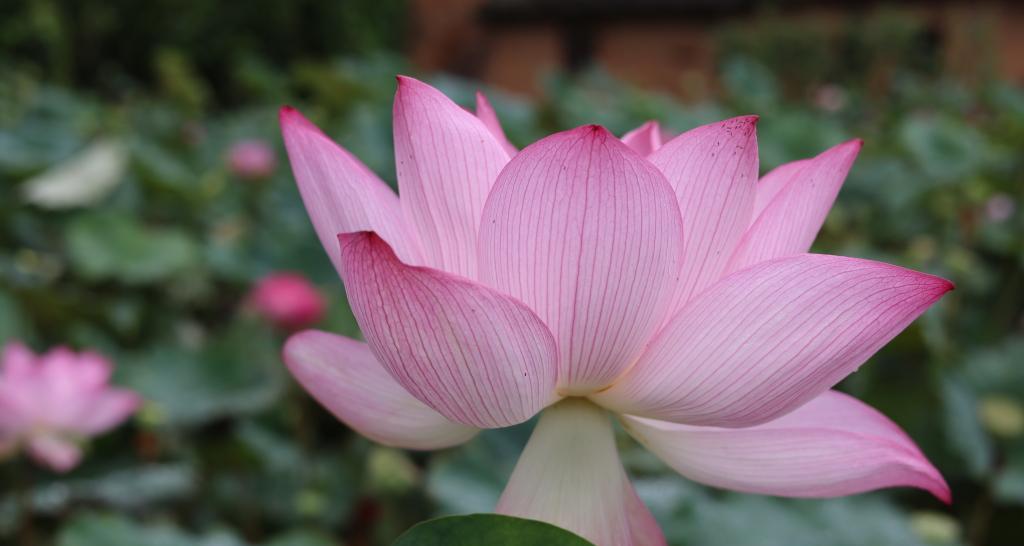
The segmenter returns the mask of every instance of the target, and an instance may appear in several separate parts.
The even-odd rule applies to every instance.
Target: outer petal
[[[496,113],[492,106],[484,94],[478,91],[476,94],[476,115],[483,123],[506,152],[510,158],[518,154],[518,149],[507,139]]]
[[[60,423],[72,422],[77,415],[78,403],[88,397],[88,392],[80,388],[79,367],[78,354],[65,346],[57,346],[40,355],[38,373],[34,387],[36,391],[30,395],[34,400],[37,410],[36,418],[44,421]]]
[[[656,121],[648,121],[639,127],[628,132],[621,138],[622,142],[641,155],[646,157],[653,153],[663,145],[660,124]]]
[[[333,142],[296,110],[290,107],[283,107],[279,113],[283,137],[302,199],[320,240],[336,268],[339,268],[337,248],[337,233],[370,230],[376,232],[393,247],[402,260],[411,263],[422,263],[418,240],[407,224],[397,197],[391,189],[356,158]]]
[[[3,348],[2,355],[0,355],[0,365],[2,365],[2,369],[0,369],[0,381],[11,381],[16,382],[33,375],[36,367],[36,355],[25,344],[18,342],[9,342]]]
[[[677,309],[720,277],[735,246],[749,223],[754,201],[758,167],[758,157],[755,128],[758,116],[744,116],[696,128],[678,136],[664,145],[648,158],[664,173],[675,191],[683,221],[686,250],[679,284],[674,295],[672,308]]]
[[[751,222],[755,221],[774,198],[802,169],[808,165],[811,159],[804,159],[783,164],[770,171],[760,178],[756,186],[755,202]]]
[[[804,404],[851,373],[953,286],[944,279],[878,262],[835,256],[806,254],[760,264],[727,277],[689,303],[651,343],[632,370],[609,390],[593,398],[619,412],[695,425],[746,427],[770,421]]]
[[[745,429],[729,429],[690,426],[627,416],[622,417],[623,425],[641,443],[686,477],[713,486],[747,492],[794,497],[835,497],[895,486],[910,486],[925,489],[947,504],[951,497],[947,484],[907,435],[881,413],[853,398],[830,390],[791,413],[771,422]]]
[[[17,443],[21,434],[32,429],[34,424],[26,415],[21,401],[16,394],[19,385],[11,385],[10,383],[0,382],[0,458],[17,447]]]
[[[71,429],[80,434],[90,436],[101,434],[118,426],[138,410],[142,403],[141,397],[134,392],[128,390],[113,388],[104,388],[101,392],[94,394],[87,402],[83,404],[82,411],[70,425]]]
[[[516,466],[497,507],[499,513],[545,521],[572,531],[600,546],[649,546],[665,544],[665,539],[653,517],[637,496],[620,462],[608,416],[604,411],[581,399],[571,398],[545,410]]]
[[[77,466],[82,457],[82,450],[74,441],[54,435],[44,433],[30,438],[27,445],[28,451],[33,458],[57,472],[64,473]]]
[[[554,339],[539,318],[523,304],[472,281],[432,269],[403,264],[383,241],[373,233],[362,232],[340,235],[342,250],[342,275],[353,312],[371,348],[381,363],[410,394],[451,420],[479,427],[501,427],[525,421],[553,400],[557,369],[557,354]]]
[[[593,391],[610,383],[638,353],[666,312],[665,294],[676,282],[682,250],[681,221],[670,187],[658,171],[600,126],[586,126],[545,138],[521,151],[500,175],[484,211],[480,241],[481,277],[485,282],[528,303],[542,317],[558,339],[560,355],[560,391],[575,394]]]
[[[397,173],[403,208],[420,237],[427,265],[471,278],[476,276],[476,243],[481,211],[490,189],[502,167],[507,163],[509,156],[482,121],[458,106],[433,87],[408,77],[399,77],[394,106],[394,133]]]
[[[379,443],[400,448],[425,450],[438,449],[463,443],[477,433],[478,429],[450,421],[409,394],[377,361],[367,344],[337,335],[313,330],[308,330],[291,336],[283,348],[284,360],[297,381],[319,402],[344,423],[361,434]]]
[[[836,146],[809,160],[802,163],[802,168],[791,167],[795,172],[765,207],[743,237],[730,261],[728,271],[735,271],[763,261],[805,252],[809,250],[834,201],[845,178],[862,145],[861,140],[854,140]]]
[[[18,436],[36,426],[34,415],[37,407],[46,401],[45,392],[40,387],[41,367],[35,354],[26,346],[19,342],[10,342],[4,348],[0,363],[3,367],[0,371],[0,445],[0,453],[17,447]]]
[[[109,359],[98,353],[91,351],[83,351],[78,354],[76,375],[78,386],[84,389],[91,389],[104,387],[108,383],[113,372],[113,366]]]

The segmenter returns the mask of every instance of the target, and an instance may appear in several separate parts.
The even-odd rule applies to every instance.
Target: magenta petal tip
[[[604,127],[598,124],[586,124],[567,131],[562,134],[573,135],[584,138],[614,138],[612,134]]]
[[[396,78],[399,90],[401,90],[416,87],[429,87],[425,83],[413,77],[404,75],[397,75]]]
[[[290,128],[300,129],[305,129],[313,132],[317,134],[323,134],[321,130],[304,116],[297,108],[289,105],[282,105],[279,110],[279,124],[283,130]]]
[[[939,471],[929,462],[921,456],[921,462],[924,467],[919,470],[924,474],[920,479],[911,481],[903,485],[919,488],[929,493],[940,502],[947,506],[951,506],[953,501],[951,489]]]
[[[429,85],[413,77],[404,75],[396,75],[397,84],[396,97],[396,101],[403,100],[401,101],[410,100],[410,96],[420,96],[420,93],[426,92],[432,95],[441,95],[441,93]],[[404,99],[399,97],[405,97]]]
[[[956,286],[953,282],[945,278],[927,273],[917,271],[907,270],[911,273],[920,276],[921,280],[925,282],[934,289],[936,300],[949,292],[955,290]]]
[[[745,115],[739,116],[720,122],[723,126],[728,127],[730,126],[738,128],[747,128],[751,130],[755,129],[760,119],[760,116],[756,114]]]
[[[694,131],[702,132],[707,131],[721,130],[728,134],[737,133],[737,136],[749,136],[756,131],[757,124],[761,116],[754,114],[749,114],[735,117],[715,123],[696,128]]]
[[[362,231],[342,232],[337,233],[337,238],[340,245],[343,248],[353,244],[364,243],[375,245],[383,241],[375,231],[363,230]]]
[[[950,489],[943,479],[940,487],[937,487],[930,491],[935,497],[947,506],[951,506],[953,503],[952,494]]]
[[[338,246],[343,254],[348,252],[352,249],[372,249],[376,250],[383,249],[392,258],[396,258],[394,252],[388,244],[375,232],[369,232],[366,229],[365,232],[345,232],[338,234]]]
[[[279,108],[279,119],[282,123],[296,115],[301,116],[296,108],[289,105],[284,105]]]
[[[837,145],[821,154],[823,156],[830,153],[835,152],[846,154],[853,158],[855,158],[863,148],[864,140],[861,138],[853,138]]]

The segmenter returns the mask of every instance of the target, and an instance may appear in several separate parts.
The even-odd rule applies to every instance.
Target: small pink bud
[[[284,272],[267,275],[256,285],[250,294],[249,301],[254,308],[278,327],[288,330],[295,330],[315,323],[322,319],[326,306],[324,299],[315,287],[301,274]]]
[[[832,113],[836,112],[844,108],[847,103],[847,96],[846,92],[841,86],[834,84],[826,84],[821,86],[815,91],[814,100],[815,104],[822,110]]]
[[[231,172],[238,177],[249,180],[256,180],[266,178],[272,174],[276,166],[276,156],[274,151],[266,142],[259,140],[242,140],[233,144],[228,153],[228,162]]]
[[[1016,205],[1011,197],[1004,193],[1000,193],[989,198],[985,204],[985,214],[988,220],[993,223],[999,223],[1007,220],[1012,217],[1016,209]]]

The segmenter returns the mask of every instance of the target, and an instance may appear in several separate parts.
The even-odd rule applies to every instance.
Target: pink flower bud
[[[306,278],[299,274],[284,272],[269,275],[263,278],[250,293],[249,302],[255,309],[278,327],[288,330],[298,329],[318,322],[324,315],[326,304],[321,294]]]
[[[814,103],[822,110],[832,113],[842,110],[847,105],[847,93],[841,86],[834,84],[826,84],[819,87],[814,94]]]
[[[1016,205],[1011,197],[1004,193],[1000,193],[989,198],[985,204],[985,214],[988,220],[993,223],[999,223],[1007,220],[1012,217],[1016,209]]]
[[[263,179],[271,175],[276,167],[276,156],[274,151],[266,142],[259,140],[242,140],[233,144],[228,153],[228,164],[232,173],[241,178],[251,180]]]

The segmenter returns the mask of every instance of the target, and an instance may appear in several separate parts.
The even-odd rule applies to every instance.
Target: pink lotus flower
[[[795,497],[831,497],[898,485],[920,487],[948,502],[949,487],[908,436],[879,412],[830,388],[850,374],[953,286],[947,280],[874,261],[807,253],[861,145],[858,140],[840,144],[818,156],[782,166],[759,179],[754,115],[695,128],[664,143],[656,123],[647,125],[619,140],[597,125],[551,135],[516,153],[481,95],[475,117],[426,84],[400,76],[394,111],[394,131],[400,199],[364,165],[288,106],[280,110],[283,135],[302,197],[321,241],[338,270],[367,343],[317,331],[298,332],[284,346],[285,360],[298,381],[337,417],[367,437],[387,445],[413,449],[436,449],[465,442],[481,428],[513,426],[544,410],[497,506],[498,512],[552,522],[603,546],[664,544],[660,529],[633,489],[619,461],[609,415],[616,415],[627,431],[674,469],[694,481],[734,490]]]
[[[259,140],[241,140],[232,145],[228,153],[228,162],[231,172],[242,179],[256,180],[268,177],[272,174],[276,166],[276,157],[273,149],[266,142]]]
[[[38,356],[21,343],[9,343],[3,350],[0,373],[0,455],[10,455],[23,448],[37,461],[59,472],[66,472],[78,464],[82,456],[81,443],[89,438],[102,434],[120,424],[139,408],[142,400],[134,392],[109,386],[112,364],[101,355],[88,351],[75,353],[64,347],[58,347]]]
[[[248,297],[248,302],[261,314],[278,327],[287,330],[294,330],[312,325],[323,318],[326,308],[326,302],[314,285],[305,277],[297,273],[280,272],[268,275],[259,281]]]

